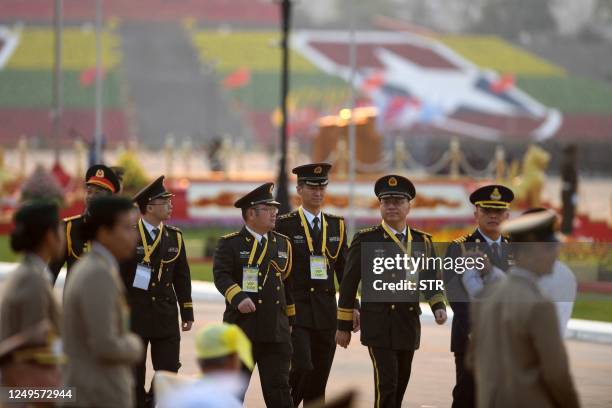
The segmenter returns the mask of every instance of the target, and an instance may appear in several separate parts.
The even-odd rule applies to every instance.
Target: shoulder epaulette
[[[358,234],[363,234],[367,233],[372,232],[378,229],[379,226],[377,225],[375,226],[374,226],[362,229],[358,231]]]
[[[238,235],[240,233],[236,231],[237,232],[232,232],[222,236],[221,239],[226,239],[231,238]]]
[[[342,216],[337,215],[329,213],[325,213],[323,214],[327,217],[338,219],[344,219],[344,217]]]
[[[273,233],[278,236],[285,239],[289,240],[289,237],[283,234],[273,230],[272,233]]]
[[[288,219],[296,216],[297,215],[297,211],[291,211],[291,212],[283,214],[279,216],[277,216],[277,221],[279,220]]]
[[[164,225],[165,227],[169,229],[177,232],[182,233],[182,231],[177,227],[170,225]]]
[[[470,234],[466,234],[452,241],[455,243],[462,243],[466,242],[466,240],[472,235]]]
[[[412,228],[410,228],[411,230],[412,231],[426,236],[430,238],[433,236],[429,233],[422,231],[418,229]]]
[[[64,218],[63,221],[66,222],[73,221],[82,217],[83,217],[83,214],[79,214],[79,215],[72,216]]]

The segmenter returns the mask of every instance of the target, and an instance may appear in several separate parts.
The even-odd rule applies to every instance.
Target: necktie
[[[404,234],[402,233],[396,233],[395,235],[400,242],[403,243],[404,241]]]
[[[320,233],[319,221],[318,217],[317,217],[313,219],[313,233],[315,237],[318,237]]]
[[[263,235],[259,242],[260,249],[261,249],[262,251],[265,246],[267,241],[266,237],[263,237]]]
[[[500,247],[498,243],[496,242],[495,242],[491,244],[491,249],[493,256],[494,263],[495,263],[499,262],[501,258],[500,253]]]
[[[154,228],[152,231],[152,237],[154,240],[157,236],[159,232],[159,229],[158,228]]]

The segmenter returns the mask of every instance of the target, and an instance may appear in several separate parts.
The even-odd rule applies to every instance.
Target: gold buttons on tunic
[[[313,292],[316,290],[314,288],[310,288],[310,291]]]
[[[259,304],[262,304],[263,302],[260,298],[258,301]]]
[[[396,308],[395,304],[392,304],[391,306],[391,310],[392,308],[393,310]]]

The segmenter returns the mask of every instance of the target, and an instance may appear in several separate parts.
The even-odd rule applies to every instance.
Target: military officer
[[[134,196],[133,200],[138,206],[141,216],[137,223],[138,243],[135,258],[130,266],[122,267],[123,280],[128,290],[128,299],[131,309],[131,320],[132,330],[142,338],[146,350],[150,343],[153,369],[177,372],[181,365],[179,361],[180,338],[179,325],[179,309],[180,313],[182,331],[190,331],[194,318],[191,295],[191,277],[182,233],[178,228],[165,224],[172,214],[172,194],[165,189],[163,182],[165,176],[160,176]],[[151,405],[152,394],[145,391],[146,362],[144,357],[136,368],[136,392],[138,407]]]
[[[475,207],[474,216],[478,225],[474,231],[459,238],[452,242],[447,249],[446,258],[464,257],[469,255],[484,254],[495,269],[487,268],[481,272],[473,270],[458,273],[454,270],[445,270],[446,290],[450,305],[454,313],[452,324],[451,339],[451,350],[454,354],[456,369],[456,384],[453,390],[453,407],[475,407],[474,386],[474,380],[472,375],[465,367],[465,359],[470,331],[469,312],[469,300],[489,282],[494,280],[496,272],[508,270],[511,259],[510,251],[507,245],[509,239],[501,235],[501,223],[507,220],[509,216],[509,207],[514,197],[512,190],[502,185],[486,185],[475,190],[470,196],[470,201]]]
[[[407,178],[397,175],[386,175],[375,182],[375,194],[379,198],[382,224],[364,229],[356,233],[349,247],[345,272],[340,288],[340,294],[338,308],[338,328],[336,336],[337,344],[346,348],[350,341],[353,324],[353,308],[359,283],[362,280],[361,325],[361,343],[368,347],[374,371],[375,389],[375,407],[400,407],[410,376],[413,354],[420,344],[419,291],[408,291],[405,297],[401,294],[397,296],[398,301],[388,302],[387,297],[395,298],[396,292],[375,296],[384,296],[383,300],[365,297],[366,283],[371,277],[372,269],[362,269],[362,254],[366,260],[372,252],[389,257],[399,255],[435,257],[435,251],[429,234],[407,226],[406,219],[410,209],[411,201],[415,196],[415,187]],[[431,307],[437,324],[443,324],[446,319],[445,298],[440,287],[431,287],[422,292]],[[415,274],[406,274],[406,280],[415,278],[417,287],[421,285],[421,280],[436,281],[437,273],[435,266],[430,266]],[[395,278],[395,271],[391,276]]]
[[[86,172],[85,181],[86,188],[85,203],[86,211],[82,214],[69,217],[64,219],[66,242],[64,254],[61,258],[51,263],[50,268],[54,283],[57,278],[63,265],[67,264],[67,276],[74,264],[89,247],[88,242],[83,238],[84,232],[84,224],[86,219],[87,207],[92,200],[97,197],[115,194],[119,193],[121,186],[119,179],[112,169],[104,165],[99,164],[90,167]]]
[[[296,305],[296,323],[292,331],[293,353],[290,376],[290,382],[294,404],[297,407],[303,399],[305,404],[325,396],[325,390],[336,348],[335,340],[337,307],[334,274],[341,283],[347,248],[344,218],[321,212],[328,182],[328,173],[332,166],[327,163],[313,163],[294,168],[292,172],[297,175],[297,193],[301,198],[302,204],[297,210],[280,216],[277,221],[276,230],[290,238],[293,250],[292,292]],[[353,314],[357,318],[358,310]]]
[[[260,186],[235,202],[235,207],[240,208],[245,224],[241,231],[222,236],[214,255],[213,274],[216,287],[226,300],[226,307],[223,318],[224,322],[237,324],[244,331],[252,343],[254,361],[258,366],[263,394],[266,406],[280,408],[293,406],[289,384],[289,372],[292,350],[290,328],[295,319],[296,309],[291,297],[292,247],[290,241],[287,237],[273,230],[279,203],[273,199],[273,183],[267,183]],[[250,376],[250,370],[245,370],[246,374]]]

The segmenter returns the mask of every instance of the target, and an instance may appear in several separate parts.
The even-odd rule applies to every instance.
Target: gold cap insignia
[[[102,169],[98,169],[96,172],[96,177],[103,178],[105,177],[104,170]]]
[[[499,200],[503,197],[502,196],[497,187],[496,187],[492,193],[491,192],[490,199],[493,200]]]
[[[314,170],[314,174],[321,174],[322,172],[322,168],[321,166],[317,166]]]
[[[390,179],[389,177],[388,184],[389,186],[393,187],[397,186],[398,183],[396,178],[395,177],[391,177]]]

